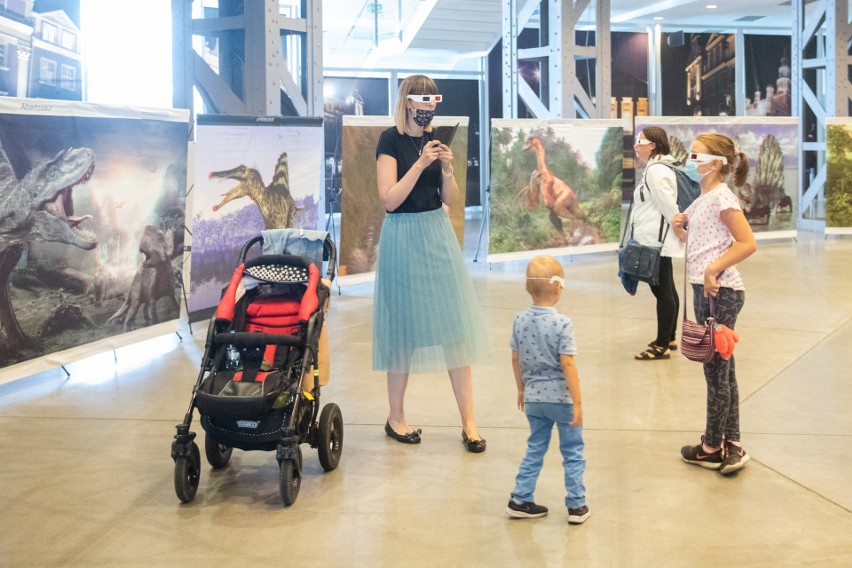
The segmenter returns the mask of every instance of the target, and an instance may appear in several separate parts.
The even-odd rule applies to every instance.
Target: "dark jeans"
[[[739,397],[735,366],[735,360],[733,355],[727,360],[723,360],[718,351],[710,362],[703,365],[707,389],[707,414],[704,440],[707,445],[713,447],[720,447],[723,440],[740,441],[739,408]],[[744,304],[745,292],[721,287],[715,299],[715,321],[733,330],[738,316]],[[693,284],[695,318],[697,322],[704,322],[710,312],[709,299],[703,297],[703,285]]]
[[[656,299],[657,327],[657,336],[654,343],[660,347],[668,348],[670,342],[676,340],[676,331],[678,327],[679,298],[674,284],[672,262],[671,257],[660,256],[659,282],[658,286],[649,286]]]

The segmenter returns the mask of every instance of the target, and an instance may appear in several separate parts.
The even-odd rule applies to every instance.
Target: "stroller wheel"
[[[320,416],[318,430],[318,439],[317,444],[319,461],[325,471],[330,471],[334,469],[338,466],[342,452],[343,438],[343,425],[342,414],[339,407],[335,403],[331,403],[324,406]]]
[[[190,455],[177,457],[175,461],[174,483],[176,493],[181,502],[186,503],[192,501],[195,495],[199,484],[200,476],[200,451],[196,443],[192,441]]]
[[[279,476],[280,493],[284,506],[289,506],[294,503],[299,493],[301,480],[301,451],[299,448],[299,454],[297,459],[286,459],[281,462]]]
[[[227,446],[219,443],[212,439],[208,432],[205,435],[205,452],[207,460],[213,469],[220,469],[226,467],[228,464],[232,454],[233,448]]]

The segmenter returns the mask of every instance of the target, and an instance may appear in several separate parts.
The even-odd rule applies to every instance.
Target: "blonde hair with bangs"
[[[405,130],[407,122],[408,114],[407,98],[409,94],[423,95],[434,95],[439,94],[436,83],[430,78],[424,75],[413,75],[404,79],[400,85],[394,117],[395,123],[397,130],[400,135],[405,134]],[[433,126],[430,124],[424,131],[431,132]]]

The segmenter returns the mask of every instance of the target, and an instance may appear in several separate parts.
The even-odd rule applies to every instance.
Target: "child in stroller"
[[[326,404],[320,413],[320,389],[327,381],[324,324],[335,267],[335,246],[328,234],[324,232],[318,262],[311,262],[307,257],[285,254],[270,254],[272,245],[297,240],[299,230],[270,230],[248,241],[240,252],[240,261],[210,323],[200,371],[184,421],[178,425],[172,451],[175,467],[174,482],[178,498],[185,503],[194,499],[200,479],[200,452],[190,429],[194,409],[198,408],[205,435],[205,455],[214,470],[228,466],[233,449],[275,451],[279,467],[279,489],[284,506],[293,505],[300,489],[302,465],[301,443],[307,443],[318,450],[319,461],[325,472],[337,468],[342,450],[343,424],[341,411],[336,404]],[[263,255],[246,261],[249,249],[258,242],[263,245]],[[328,261],[327,279],[320,281],[320,268],[324,259]],[[306,247],[299,245],[292,250],[304,251]]]

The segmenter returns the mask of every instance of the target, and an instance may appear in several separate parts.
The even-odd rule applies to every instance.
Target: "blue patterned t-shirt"
[[[525,387],[524,402],[572,403],[561,364],[560,355],[576,355],[577,351],[574,339],[572,323],[568,317],[558,313],[555,307],[530,306],[529,308],[517,314],[513,324],[513,331],[509,345],[512,350],[519,352],[520,371]]]

